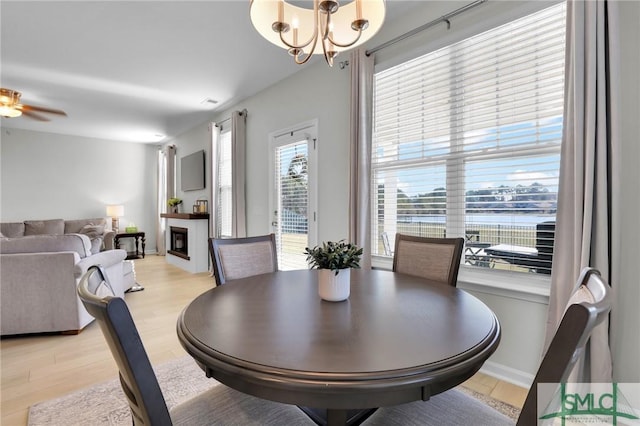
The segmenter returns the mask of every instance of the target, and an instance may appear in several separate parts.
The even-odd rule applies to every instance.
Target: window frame
[[[470,267],[460,268],[459,287],[476,291],[513,297],[544,303],[548,302],[550,275],[529,274],[507,271],[484,270]],[[427,46],[419,50],[414,50],[410,55],[406,54],[389,58],[383,56],[382,61],[376,64],[375,73],[379,72],[408,61],[489,30],[562,2],[554,1],[536,5],[528,4],[524,6],[518,5],[497,13],[486,10],[487,19],[472,29],[453,26],[451,30],[441,33],[439,37],[431,35]],[[380,255],[372,255],[372,266],[391,270],[392,258]],[[372,194],[376,194],[376,185],[372,169]],[[547,151],[555,154],[559,153],[560,148],[552,148]],[[372,240],[374,231],[372,226]]]
[[[216,201],[215,205],[217,210],[215,213],[216,227],[217,233],[216,238],[233,238],[233,201],[229,201],[229,218],[231,222],[229,225],[231,231],[228,236],[223,233],[222,213],[227,203],[223,203],[222,190],[226,188],[230,191],[231,197],[233,197],[233,173],[234,163],[233,152],[232,131],[231,126],[221,126],[218,142],[216,159],[217,163],[215,169],[216,175],[216,184],[215,193]],[[222,153],[225,143],[228,144],[230,166],[229,167],[229,185],[223,185],[221,177]]]

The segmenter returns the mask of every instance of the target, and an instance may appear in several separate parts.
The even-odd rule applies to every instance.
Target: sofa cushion
[[[78,234],[65,234],[61,235],[35,235],[16,238],[5,238],[0,245],[0,253],[4,254],[25,253],[56,252],[61,252],[68,251],[78,253],[80,258],[91,256],[91,243],[89,239],[86,235]]]
[[[86,225],[97,226],[102,226],[103,232],[106,227],[107,222],[105,218],[94,218],[92,219],[65,220],[64,225],[64,233],[82,233],[80,232]]]
[[[11,223],[0,223],[0,231],[4,237],[11,238],[21,237],[24,236],[25,230],[25,226],[24,222],[15,222]]]
[[[64,219],[53,219],[51,220],[41,220],[37,221],[31,220],[24,222],[25,228],[24,236],[33,235],[40,235],[44,234],[51,235],[59,235],[64,234]]]

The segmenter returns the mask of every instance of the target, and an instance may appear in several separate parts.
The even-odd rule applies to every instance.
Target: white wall
[[[210,154],[211,136],[207,122],[184,133],[170,142],[176,146],[176,196],[183,200],[181,211],[185,213],[189,213],[193,211],[193,206],[198,199],[205,199],[209,201],[210,209],[212,204],[210,195],[211,189],[211,181],[210,177],[211,169],[211,158]],[[181,158],[203,149],[205,150],[205,189],[199,190],[181,191]]]
[[[232,110],[247,109],[247,162],[246,167],[247,231],[249,236],[271,233],[269,205],[269,142],[268,133],[318,118],[318,162],[320,166],[318,193],[318,240],[340,239],[348,237],[348,195],[347,184],[348,180],[349,130],[349,69],[329,68],[323,64],[304,68],[293,76],[274,85],[262,92],[216,115],[214,122],[229,118]],[[208,127],[206,123],[172,141],[177,145],[178,157],[197,146],[198,141],[209,138]],[[189,193],[179,193],[186,198]],[[206,145],[200,145],[201,150]]]
[[[0,151],[1,204],[0,220],[4,222],[54,218],[71,219],[106,217],[105,205],[110,204],[124,204],[126,215],[120,219],[121,229],[131,222],[146,233],[148,252],[155,251],[155,214],[156,148],[148,145],[95,139],[14,129],[3,128],[1,132]]]
[[[640,138],[640,83],[638,78],[640,67],[640,2],[630,1],[622,1],[618,3],[620,8],[620,24],[622,65],[620,84],[622,93],[621,124],[622,156],[621,173],[622,180],[619,190],[623,203],[619,212],[620,216],[615,218],[621,221],[622,236],[618,266],[619,270],[619,282],[612,282],[616,299],[616,304],[612,312],[614,379],[619,382],[629,382],[640,383],[640,279],[638,273],[638,250],[640,239],[640,225],[638,219],[640,208]]]

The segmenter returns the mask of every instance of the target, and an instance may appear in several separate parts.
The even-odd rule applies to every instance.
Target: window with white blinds
[[[436,237],[465,236],[467,241],[462,261],[465,265],[549,274],[552,257],[563,119],[564,77],[565,7],[562,3],[375,74],[374,81],[374,119],[372,161],[372,210],[372,253],[389,256],[396,233]]]
[[[219,237],[224,238],[229,238],[233,237],[232,228],[232,216],[233,212],[232,191],[232,144],[231,131],[227,130],[221,134],[219,139],[218,156],[217,197],[218,197],[216,217],[217,219],[217,228],[220,234]]]

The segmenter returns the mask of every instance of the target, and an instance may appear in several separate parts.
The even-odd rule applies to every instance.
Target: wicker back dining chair
[[[214,238],[209,238],[209,250],[214,268],[214,273],[217,285],[222,285],[228,281],[271,272],[278,271],[277,253],[274,233],[261,236],[241,238],[218,239]]]
[[[412,236],[398,233],[396,237],[393,264],[393,271],[405,274],[422,277],[456,287],[457,279],[464,243],[464,238],[432,238]]]
[[[541,363],[517,420],[517,426],[538,425],[538,383],[565,383],[576,363],[584,353],[584,349],[594,327],[608,317],[611,307],[610,287],[601,277],[597,269],[585,268],[582,272],[560,323]],[[513,425],[513,421],[491,407],[456,389],[452,389],[435,396],[427,401],[419,401],[392,407],[382,408],[372,415],[363,425],[370,426],[417,425],[428,426],[438,426],[444,424],[464,425],[468,424]],[[553,391],[548,395],[540,395],[548,397],[553,395]]]
[[[122,298],[114,297],[105,274],[100,266],[92,266],[85,274],[78,286],[77,292],[83,304],[89,313],[96,318],[118,367],[120,382],[131,411],[133,425],[164,425],[181,424],[196,425],[219,424],[245,424],[262,425],[266,423],[277,425],[288,424],[315,424],[296,407],[257,398],[241,393],[221,384],[216,384],[210,389],[184,402],[169,410],[139,334],[126,303]]]

